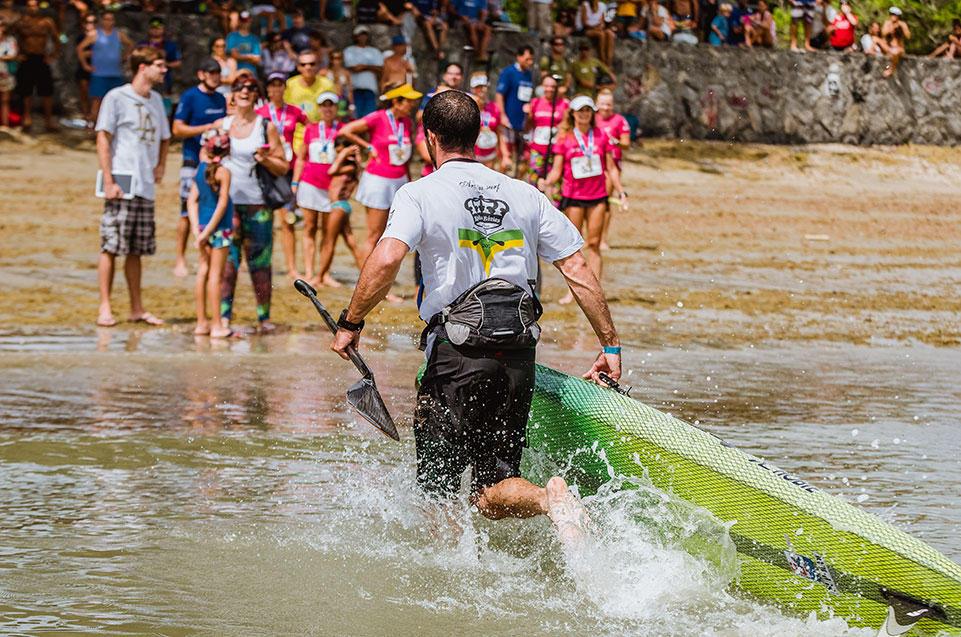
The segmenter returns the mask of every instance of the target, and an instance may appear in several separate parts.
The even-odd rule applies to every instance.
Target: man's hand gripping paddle
[[[346,351],[351,361],[362,375],[362,379],[349,388],[347,392],[347,400],[351,407],[360,415],[383,433],[395,440],[399,440],[399,436],[394,423],[376,387],[373,373],[358,353],[355,347],[351,344]],[[336,334],[338,330],[337,323],[316,296],[316,290],[301,278],[295,281],[294,286],[299,292],[310,300],[331,331]]]

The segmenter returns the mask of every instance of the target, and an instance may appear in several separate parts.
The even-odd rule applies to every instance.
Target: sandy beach
[[[955,204],[961,172],[961,149],[922,147],[863,148],[834,145],[795,147],[647,140],[627,153],[623,179],[632,199],[630,212],[615,211],[602,279],[624,341],[638,345],[697,343],[732,347],[761,341],[920,342],[944,347],[961,344],[961,254],[961,212]],[[96,261],[101,201],[92,196],[97,166],[93,142],[85,136],[71,132],[62,135],[0,140],[0,173],[2,184],[0,273],[4,282],[2,318],[8,327],[32,331],[93,328],[96,317]],[[193,321],[192,277],[174,278],[174,231],[178,213],[176,176],[180,165],[179,145],[172,148],[157,203],[158,255],[145,261],[144,294],[148,309],[168,320],[170,330],[190,331]],[[286,329],[308,329],[320,325],[314,311],[289,285],[278,240],[275,244],[273,320]],[[559,334],[550,327],[588,326],[579,311],[553,302],[563,294],[561,277],[549,267],[543,282],[548,334]],[[357,272],[341,245],[335,258],[334,273],[346,286],[321,290],[321,298],[334,309],[346,304]],[[374,326],[417,325],[413,301],[382,305],[369,320]],[[255,323],[250,281],[241,273],[235,324]],[[126,291],[119,272],[113,293],[118,317],[126,316]],[[410,267],[404,265],[397,291],[412,300],[415,290]],[[579,339],[584,329],[565,329],[559,340]],[[363,212],[354,215],[355,232],[363,235]]]

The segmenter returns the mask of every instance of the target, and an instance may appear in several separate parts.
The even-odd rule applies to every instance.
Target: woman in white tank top
[[[232,314],[233,297],[242,254],[246,257],[257,303],[257,313],[261,331],[269,331],[274,327],[269,321],[272,270],[273,212],[265,205],[255,169],[258,162],[276,176],[284,175],[289,169],[289,164],[285,157],[279,134],[273,124],[256,114],[254,109],[261,92],[259,84],[251,76],[242,76],[232,86],[236,109],[234,114],[223,119],[223,128],[230,134],[231,154],[222,161],[231,173],[230,193],[235,213],[232,244],[223,276],[221,314],[225,326],[229,324]]]
[[[611,69],[613,65],[613,54],[615,34],[605,21],[606,5],[598,0],[587,0],[580,5],[579,17],[587,36],[594,41],[601,61]]]

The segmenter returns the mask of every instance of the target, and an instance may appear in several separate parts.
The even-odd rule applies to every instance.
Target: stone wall
[[[618,81],[615,103],[618,111],[636,114],[645,136],[778,143],[842,142],[856,144],[899,144],[908,142],[944,145],[961,143],[961,62],[907,58],[892,79],[881,78],[887,58],[860,54],[816,53],[737,49],[617,41],[614,68]],[[167,18],[167,34],[180,45],[186,62],[175,75],[177,93],[193,84],[196,66],[219,31],[213,17],[172,15]],[[513,62],[516,47],[527,42],[541,55],[541,40],[521,33],[495,33],[492,42],[492,75]],[[416,86],[423,91],[435,86],[441,63],[430,54],[420,32],[413,43],[419,75]],[[317,26],[337,49],[351,44],[350,24],[323,24]],[[147,15],[121,12],[119,23],[136,41],[145,36]],[[464,54],[462,34],[452,31],[449,40],[450,60],[471,65]],[[75,61],[73,37],[57,69],[59,77],[72,78]],[[393,31],[385,26],[373,26],[373,45],[387,50]],[[75,102],[71,90],[63,94],[68,105]]]

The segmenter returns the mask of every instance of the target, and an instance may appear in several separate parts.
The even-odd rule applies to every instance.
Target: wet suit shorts
[[[522,451],[526,441],[526,427],[534,387],[535,349],[498,352],[472,350],[437,339],[431,351],[418,395],[414,419],[418,485],[431,495],[451,496],[459,492],[461,476],[468,466],[472,467],[471,493],[476,493],[507,478],[518,477]]]

